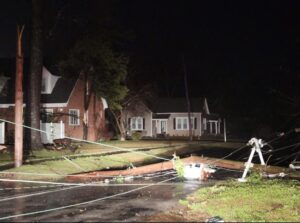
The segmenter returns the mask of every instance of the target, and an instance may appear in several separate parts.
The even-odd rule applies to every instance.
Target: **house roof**
[[[153,113],[152,115],[152,119],[168,119],[170,116],[170,114],[157,114]]]
[[[67,78],[62,77],[57,80],[56,85],[55,85],[51,94],[41,94],[41,103],[44,104],[56,104],[67,103],[74,87],[78,78],[79,77]],[[15,71],[11,70],[10,71],[6,71],[6,74],[10,74],[10,78],[6,83],[7,90],[6,94],[1,94],[1,91],[0,94],[0,106],[9,104],[10,105],[15,103],[15,77],[14,72]],[[24,96],[24,101],[26,104],[27,95],[28,91],[26,90],[28,85],[27,83],[27,79],[28,77],[26,69],[24,72],[23,86]]]
[[[152,111],[156,113],[183,113],[188,112],[186,98],[159,98],[156,102],[152,107]],[[203,112],[204,104],[204,98],[191,98],[190,100],[190,104],[191,112]]]

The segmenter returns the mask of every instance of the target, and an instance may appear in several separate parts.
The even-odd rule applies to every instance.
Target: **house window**
[[[80,125],[80,121],[79,119],[80,113],[79,109],[70,109],[69,112],[69,125],[76,126],[76,125]]]
[[[189,124],[188,117],[176,117],[176,130],[188,130],[189,128]],[[194,129],[194,121],[195,123],[194,117],[191,117],[191,126],[192,124],[191,128]]]
[[[131,120],[131,124],[130,122],[131,128],[131,130],[143,130],[144,128],[143,123],[144,125],[143,120],[143,118],[141,117],[132,117]]]

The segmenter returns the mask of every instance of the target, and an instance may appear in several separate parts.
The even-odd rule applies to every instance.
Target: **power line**
[[[17,199],[30,197],[42,195],[46,194],[51,193],[67,190],[73,189],[75,188],[82,187],[84,186],[72,186],[74,187],[62,188],[49,191],[46,191],[34,193],[22,195],[16,196],[0,199],[0,203],[1,202]]]
[[[45,213],[53,211],[56,211],[69,208],[78,206],[83,205],[90,204],[96,202],[101,201],[115,197],[131,193],[137,191],[153,186],[158,185],[175,179],[178,177],[174,177],[172,178],[148,185],[137,188],[127,191],[104,197],[103,197],[96,199],[78,203],[64,206],[54,208],[38,211],[25,213],[13,215],[2,217],[0,219],[1,220],[9,219],[19,217],[34,215],[38,214]]]
[[[84,142],[102,146],[111,148],[116,149],[127,151],[134,153],[140,154],[154,158],[167,161],[169,161],[172,159],[169,159],[162,157],[157,156],[142,152],[138,151],[134,151],[129,149],[124,148],[111,145],[103,144],[105,143],[94,142],[92,141],[79,139],[71,137],[65,136],[65,138],[70,139],[76,141]],[[30,129],[31,130],[38,131],[46,134],[48,135],[51,134],[47,132],[40,129],[39,129],[24,125],[19,125],[13,122],[7,120],[1,119],[0,120],[1,121],[15,125]]]

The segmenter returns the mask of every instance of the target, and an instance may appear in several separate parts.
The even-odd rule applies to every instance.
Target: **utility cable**
[[[75,141],[84,142],[92,144],[99,145],[106,147],[113,148],[113,149],[117,149],[134,153],[139,154],[140,154],[154,158],[167,161],[169,161],[172,159],[169,159],[162,157],[157,156],[142,152],[138,151],[132,151],[134,150],[124,148],[111,145],[108,145],[103,143],[95,142],[88,140],[84,140],[71,137],[65,136],[64,138],[70,139]],[[31,130],[32,130],[44,133],[48,135],[51,134],[47,132],[40,129],[34,128],[29,126],[16,124],[15,122],[7,121],[9,120],[0,119],[0,121],[1,121],[15,125],[30,129]]]
[[[74,189],[80,187],[84,187],[82,186],[73,186],[71,187],[65,188],[61,188],[53,190],[44,191],[35,193],[33,193],[22,195],[10,197],[5,198],[1,199],[0,198],[0,202],[1,202],[17,199],[31,197],[36,196],[43,195],[51,193],[58,192],[66,190]]]
[[[0,220],[4,220],[19,217],[28,216],[33,215],[50,212],[65,209],[82,205],[85,205],[101,201],[120,196],[131,193],[137,191],[157,185],[176,179],[178,177],[174,177],[172,178],[155,183],[137,188],[123,192],[108,196],[99,198],[97,199],[87,201],[69,205],[53,208],[48,209],[39,211],[23,213],[21,214],[12,215],[3,217],[0,217]]]

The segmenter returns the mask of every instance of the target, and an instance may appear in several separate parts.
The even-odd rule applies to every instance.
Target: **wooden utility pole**
[[[193,140],[192,127],[190,107],[189,90],[188,91],[187,75],[186,67],[185,63],[184,56],[182,57],[183,67],[184,74],[185,90],[186,100],[187,104],[188,114],[188,118],[189,134],[189,140],[191,141]]]
[[[23,159],[23,125],[22,127],[23,121],[23,89],[22,85],[23,79],[23,62],[22,41],[22,36],[24,28],[24,24],[21,28],[17,25],[17,34],[16,55],[16,68],[15,89],[15,137],[14,142],[15,148],[15,152],[14,156],[15,160],[15,167],[19,167],[22,165]]]

